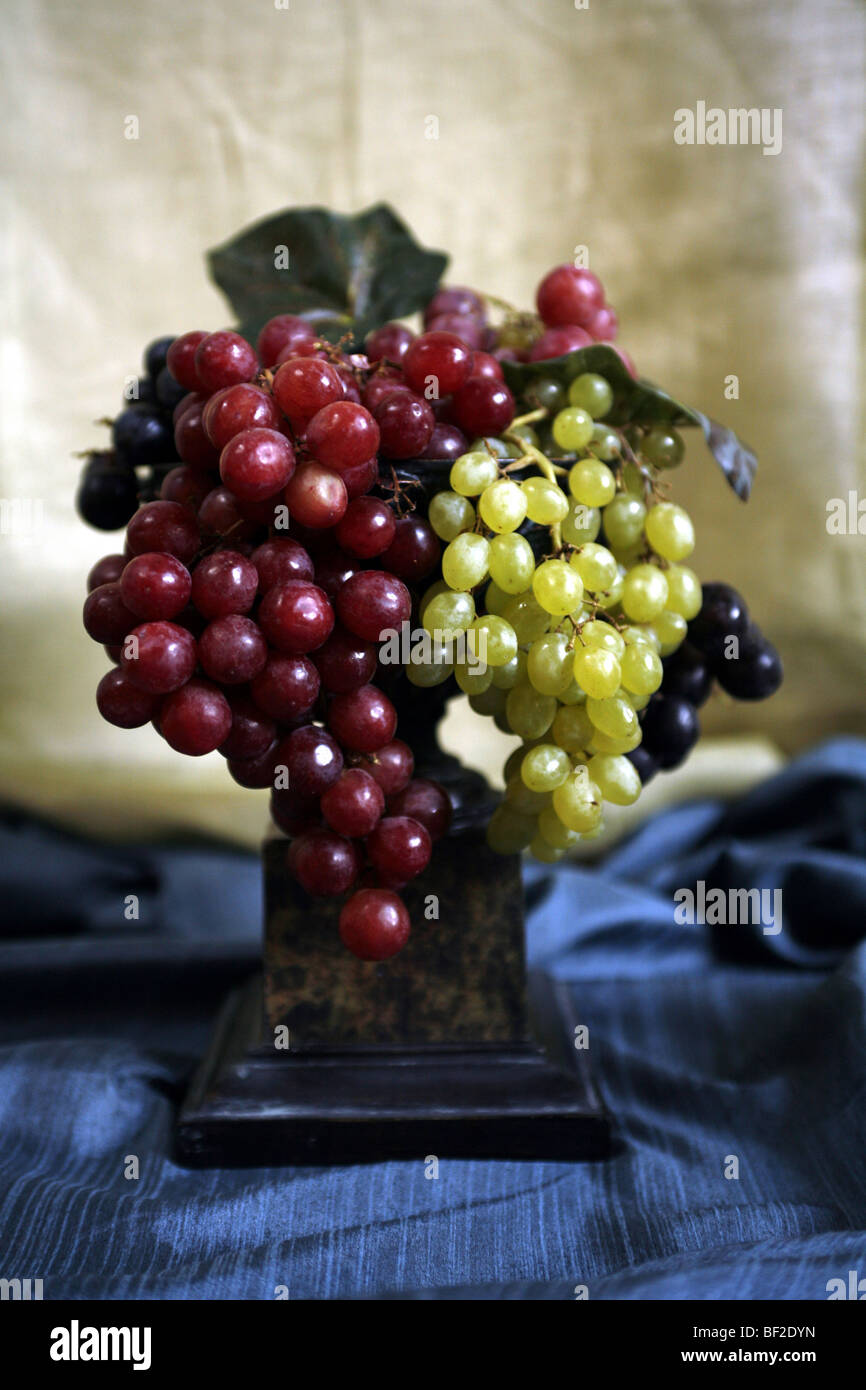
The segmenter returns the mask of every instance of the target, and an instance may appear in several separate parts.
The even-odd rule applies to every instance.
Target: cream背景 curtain
[[[205,276],[202,251],[282,205],[320,203],[348,211],[388,200],[425,243],[451,253],[450,277],[529,305],[540,274],[584,245],[620,314],[621,339],[645,375],[739,431],[762,459],[752,503],[742,506],[694,436],[674,488],[698,526],[697,570],[739,585],[786,660],[786,685],[767,705],[743,706],[718,697],[705,711],[704,727],[727,741],[695,757],[673,786],[734,785],[773,764],[771,746],[791,751],[837,730],[862,730],[866,642],[863,536],[827,532],[827,503],[863,493],[860,353],[864,12],[859,0],[806,3],[566,0],[287,0],[143,1],[135,6],[96,0],[8,0],[3,8],[4,286],[0,496],[20,504],[3,529],[0,796],[110,834],[187,826],[255,840],[265,820],[264,798],[233,786],[219,757],[179,759],[148,729],[120,732],[97,718],[92,694],[107,659],[79,627],[85,573],[119,538],[88,531],[73,514],[77,451],[97,443],[147,340],[164,333],[225,324],[231,315]],[[782,111],[782,150],[675,142],[675,111],[706,105]],[[463,708],[450,714],[445,737],[481,766],[500,759],[503,740]]]

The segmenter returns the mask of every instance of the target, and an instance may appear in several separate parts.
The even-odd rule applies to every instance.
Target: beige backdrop
[[[622,317],[622,339],[644,371],[685,400],[727,420],[759,450],[762,468],[752,504],[738,503],[695,439],[677,483],[699,526],[698,570],[740,584],[785,655],[789,674],[782,694],[765,707],[713,701],[705,723],[717,733],[749,732],[790,750],[836,730],[864,728],[864,538],[827,536],[826,502],[863,486],[859,401],[864,45],[864,9],[859,0],[726,0],[591,0],[584,10],[567,0],[306,0],[186,0],[3,0],[3,236],[2,497],[43,504],[42,523],[2,536],[3,641],[0,794],[112,832],[165,824],[207,827],[254,839],[263,819],[262,798],[233,787],[219,758],[180,760],[149,730],[121,733],[98,720],[92,694],[106,661],[79,629],[85,571],[113,543],[76,522],[71,503],[77,466],[71,455],[102,438],[96,419],[115,412],[124,375],[135,370],[142,344],[159,333],[224,324],[229,315],[203,273],[202,250],[285,204],[321,203],[349,211],[384,198],[401,212],[423,242],[452,252],[451,277],[528,304],[540,274],[584,243]],[[783,150],[775,158],[754,147],[679,146],[673,141],[674,110],[696,104],[783,109]],[[773,760],[764,741],[699,756],[672,790],[751,779]],[[501,742],[474,719],[472,759],[488,764]],[[448,740],[465,736],[467,715],[451,715]],[[739,401],[722,396],[727,375],[740,378]],[[125,117],[139,118],[140,138],[125,139]]]

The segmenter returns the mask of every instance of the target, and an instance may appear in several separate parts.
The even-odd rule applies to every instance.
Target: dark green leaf
[[[574,351],[558,358],[528,363],[503,362],[503,370],[508,385],[520,401],[531,400],[531,383],[540,378],[553,378],[566,387],[579,373],[591,371],[604,375],[614,389],[614,404],[606,419],[615,425],[636,424],[644,425],[667,424],[676,427],[699,426],[703,431],[708,446],[730,485],[742,500],[748,500],[757,465],[756,457],[732,432],[701,413],[676,401],[667,393],[647,380],[632,377],[614,349],[604,344],[595,344]]]
[[[320,207],[289,209],[259,222],[208,254],[210,274],[235,309],[243,334],[253,341],[268,318],[280,313],[294,313],[310,319],[323,337],[333,341],[351,333],[353,347],[360,346],[366,333],[390,319],[406,316],[423,307],[435,292],[448,261],[446,255],[421,248],[408,229],[387,205],[381,204],[349,217]],[[277,269],[278,249],[287,248],[289,266]]]

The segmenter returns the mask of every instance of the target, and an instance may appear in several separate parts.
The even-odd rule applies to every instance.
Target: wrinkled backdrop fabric
[[[3,249],[0,495],[42,505],[42,525],[1,535],[0,594],[4,657],[0,679],[0,795],[107,834],[199,827],[253,843],[263,820],[262,800],[230,784],[220,758],[181,760],[149,730],[113,730],[98,720],[92,695],[107,660],[79,629],[85,573],[116,542],[77,523],[71,505],[79,462],[72,455],[106,438],[96,421],[115,412],[145,342],[166,332],[223,325],[230,315],[204,273],[203,251],[280,206],[319,203],[348,211],[389,200],[425,243],[451,252],[449,276],[528,305],[540,274],[584,245],[621,316],[621,338],[647,376],[737,429],[762,458],[757,488],[748,508],[736,501],[695,436],[675,487],[697,520],[699,573],[739,584],[785,656],[785,688],[765,707],[714,700],[704,722],[714,732],[761,734],[789,751],[832,731],[862,729],[866,634],[861,537],[827,535],[826,503],[862,486],[859,355],[865,9],[857,1],[639,0],[578,8],[569,0],[386,0],[194,1],[10,0],[3,7]],[[676,145],[673,113],[702,99],[709,105],[782,109],[783,149]],[[450,717],[447,737],[489,770],[502,742],[464,709]],[[725,399],[725,379],[737,375],[739,399]],[[130,115],[139,118],[138,139],[125,139]]]

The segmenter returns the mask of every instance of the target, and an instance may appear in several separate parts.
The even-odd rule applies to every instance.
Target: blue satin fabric
[[[708,800],[660,814],[596,868],[527,869],[530,959],[566,982],[590,1038],[590,1057],[622,1144],[615,1158],[595,1164],[440,1160],[438,1178],[419,1160],[327,1169],[183,1171],[170,1158],[173,1112],[225,990],[254,967],[261,914],[256,858],[209,846],[111,848],[87,844],[8,812],[0,824],[3,893],[0,899],[0,1275],[44,1280],[44,1298],[236,1298],[388,1296],[525,1299],[653,1299],[827,1299],[830,1280],[866,1279],[866,744],[845,738],[816,749],[733,805]],[[700,882],[711,888],[782,889],[783,926],[680,924],[673,895]],[[140,920],[125,922],[121,903],[128,892],[140,895]]]

